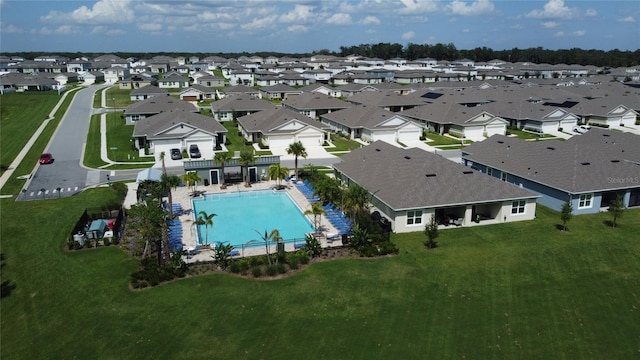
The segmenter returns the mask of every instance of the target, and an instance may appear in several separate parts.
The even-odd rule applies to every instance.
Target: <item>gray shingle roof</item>
[[[640,136],[631,134],[593,128],[585,134],[573,137],[567,141],[553,140],[530,142],[498,135],[495,135],[484,141],[475,143],[463,149],[463,158],[569,193],[580,193],[634,187],[640,187]],[[621,182],[615,179],[626,179]]]
[[[238,123],[247,131],[251,133],[256,132],[261,132],[265,134],[276,132],[281,132],[274,129],[293,120],[311,127],[318,129],[324,128],[324,125],[312,119],[293,110],[285,108],[272,108],[238,118]],[[288,133],[302,131],[305,127],[291,131],[285,131]]]
[[[354,150],[341,158],[342,162],[334,165],[335,168],[360,185],[364,187],[377,198],[395,210],[493,202],[538,197],[532,192],[488,176],[464,166],[418,148],[403,149],[381,141],[377,141],[367,146]]]
[[[135,89],[131,90],[130,95],[143,95],[147,94],[164,95],[169,95],[169,94],[168,90],[159,88],[159,87],[152,85],[147,85],[149,86],[145,86]]]
[[[274,108],[273,104],[250,95],[244,94],[237,95],[232,95],[211,103],[211,109],[214,111],[256,111]]]
[[[221,124],[211,117],[176,109],[165,112],[139,120],[134,126],[133,137],[145,136],[150,140],[156,139],[179,138],[184,138],[195,132],[202,131],[206,132],[214,136],[218,133],[226,133],[227,131]],[[182,125],[183,129],[187,129],[180,134],[168,133],[167,130],[174,128]]]
[[[129,105],[124,112],[125,115],[134,114],[156,114],[167,111],[178,109],[193,112],[197,112],[198,110],[195,106],[190,103],[168,96],[155,96]]]
[[[414,122],[414,121],[398,114],[375,106],[359,105],[350,108],[341,110],[322,115],[322,118],[347,126],[350,128],[364,128],[369,129],[382,128],[381,124],[395,117],[399,118],[405,121],[402,125],[403,127],[408,122]],[[401,127],[399,125],[391,126],[391,128]]]
[[[298,110],[298,111],[303,110],[330,109],[334,110],[337,109],[344,109],[352,106],[352,105],[344,101],[319,93],[304,93],[300,95],[288,98],[282,103],[286,106]]]

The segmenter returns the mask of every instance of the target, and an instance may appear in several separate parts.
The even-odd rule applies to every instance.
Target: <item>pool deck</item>
[[[192,201],[192,189],[189,187],[180,187],[172,190],[172,199],[174,204],[180,203],[184,213],[178,217],[181,221],[183,238],[182,241],[185,250],[194,248],[197,243],[195,228],[192,224],[197,214],[193,214]],[[277,182],[275,181],[262,181],[254,184],[249,187],[245,187],[244,183],[240,184],[229,185],[226,189],[221,189],[220,185],[198,186],[197,191],[205,194],[215,194],[250,191],[273,189]],[[323,214],[320,221],[322,232],[318,237],[323,248],[342,246],[341,240],[327,241],[327,235],[338,234],[338,230],[334,227]],[[286,187],[285,191],[287,192],[299,209],[303,212],[311,208],[311,203],[307,200],[302,192],[298,189],[296,185],[290,182],[282,182]],[[185,256],[185,261],[189,263],[213,261],[214,250],[201,246],[198,252],[193,255]],[[240,253],[237,257],[264,255],[266,251],[264,246],[257,246],[244,249],[237,249]],[[291,252],[295,251],[294,244],[285,244],[285,252]],[[275,243],[270,245],[270,253],[274,253],[276,249]],[[306,215],[310,222],[313,223],[313,215]]]

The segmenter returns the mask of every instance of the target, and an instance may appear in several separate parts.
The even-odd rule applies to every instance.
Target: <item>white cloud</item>
[[[274,25],[275,22],[278,16],[274,15],[273,16],[261,18],[254,18],[251,22],[244,24],[240,26],[242,29],[249,30],[256,30],[268,28]]]
[[[287,23],[298,22],[305,22],[312,19],[314,16],[313,12],[314,8],[313,6],[303,5],[296,4],[293,10],[287,13],[283,14],[279,16],[279,21]]]
[[[352,20],[350,15],[349,14],[341,13],[337,13],[328,18],[326,21],[327,24],[342,25],[348,25],[352,23]]]
[[[580,37],[585,35],[586,34],[586,30],[577,30],[572,33],[572,35]]]
[[[411,39],[415,36],[415,32],[411,31],[409,31],[404,33],[403,33],[401,37],[403,40],[407,40]]]
[[[405,8],[400,9],[399,13],[403,14],[407,14],[414,15],[423,13],[434,12],[438,10],[438,2],[435,0],[400,0],[404,7]]]
[[[559,24],[557,22],[551,21],[548,21],[541,23],[542,26],[549,29],[557,27]]]
[[[594,9],[590,8],[586,10],[585,15],[588,17],[593,17],[598,15],[597,11]]]
[[[292,25],[286,28],[290,32],[307,32],[309,29],[309,27],[302,25],[296,24],[298,25]]]
[[[564,36],[564,32],[563,31],[559,31],[555,33],[554,36],[555,37],[562,37]]]
[[[524,27],[520,24],[516,24],[512,26],[511,25],[511,29],[518,30],[522,30]]]
[[[56,11],[51,11],[45,16],[41,17],[42,22],[61,23],[66,23],[71,22],[81,24],[94,24],[98,23],[103,24],[126,23],[132,22],[135,17],[134,12],[131,6],[133,0],[100,0],[94,4],[91,9],[85,6],[82,6],[71,12],[67,13]]]
[[[162,24],[158,23],[142,23],[137,25],[138,29],[139,29],[143,31],[149,31],[151,32],[156,31],[160,31],[162,28]]]
[[[5,27],[2,28],[1,32],[4,33],[8,34],[11,33],[23,33],[24,31],[23,29],[11,24],[10,24]]]
[[[461,31],[464,33],[469,33],[470,31],[470,29],[468,28],[466,28]]]
[[[368,16],[359,21],[360,24],[369,25],[378,25],[381,23],[379,19],[375,16]]]
[[[627,22],[631,23],[635,22],[635,20],[632,16],[628,16],[620,19],[618,19],[618,22]]]
[[[76,33],[77,31],[73,26],[69,25],[61,25],[53,31],[55,33],[53,34],[62,35],[66,35]]]
[[[491,13],[495,8],[494,4],[489,0],[478,0],[473,2],[469,5],[463,1],[455,0],[450,4],[446,6],[453,14],[465,16],[470,16]]]
[[[526,17],[533,18],[558,18],[569,19],[573,17],[573,10],[572,10],[564,4],[564,0],[549,0],[544,6],[542,10],[538,9],[535,9],[526,14]]]

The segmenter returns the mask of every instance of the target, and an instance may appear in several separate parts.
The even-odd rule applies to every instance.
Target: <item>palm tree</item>
[[[290,154],[294,155],[294,160],[295,172],[296,180],[298,176],[298,157],[302,157],[305,158],[307,157],[307,153],[305,148],[303,144],[299,141],[298,141],[289,145],[286,150],[288,154]]]
[[[364,188],[356,184],[351,184],[347,190],[345,195],[344,202],[344,207],[347,212],[351,215],[353,220],[355,224],[358,224],[358,220],[360,215],[364,212],[369,209],[370,195],[368,191]]]
[[[197,172],[189,172],[187,173],[182,175],[182,178],[185,183],[189,186],[193,186],[192,191],[195,192],[197,188],[197,182],[202,180],[200,176],[199,176]]]
[[[217,216],[217,214],[213,213],[209,214],[205,211],[200,211],[198,217],[198,218],[202,220],[200,224],[205,226],[206,233],[205,240],[205,244],[208,244],[208,230],[209,226],[213,227],[214,223],[213,222],[213,217]]]
[[[241,151],[239,161],[241,165],[242,165],[246,168],[246,172],[244,173],[246,185],[248,187],[250,186],[249,169],[248,170],[249,165],[253,163],[255,160],[255,156],[252,148],[245,148]]]
[[[264,231],[264,235],[261,234],[261,233],[254,229],[255,232],[260,236],[262,240],[265,244],[265,247],[267,258],[270,266],[271,264],[271,258],[269,248],[269,242],[274,242],[278,243],[282,241],[283,239],[280,235],[278,229],[274,229],[268,234],[266,230]]]
[[[202,216],[198,216],[192,223],[191,228],[193,231],[193,227],[196,227],[198,238],[202,239],[201,238],[201,230],[200,232],[201,226],[205,225],[205,221],[203,217]]]
[[[277,180],[278,188],[281,184],[281,180],[285,178],[289,173],[289,169],[285,167],[282,167],[279,163],[270,166],[268,172],[268,178],[271,180]]]
[[[306,210],[303,215],[313,215],[314,217],[314,228],[317,230],[319,227],[319,223],[317,219],[319,215],[320,216],[326,213],[324,209],[322,207],[322,203],[320,202],[315,202],[311,204],[311,209]]]
[[[232,159],[232,155],[231,152],[219,152],[215,154],[214,158],[214,162],[220,164],[221,168],[222,176],[222,187],[226,187],[225,180],[225,173],[224,171],[225,167],[225,163],[227,163]]]
[[[164,172],[161,176],[159,185],[160,185],[163,194],[167,192],[169,218],[173,218],[172,204],[173,204],[171,188],[172,189],[176,188],[180,183],[180,178],[176,175],[168,175]]]

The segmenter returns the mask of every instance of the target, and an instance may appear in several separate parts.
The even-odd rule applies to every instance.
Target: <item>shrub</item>
[[[254,277],[260,277],[262,274],[262,269],[260,267],[256,266],[251,269],[251,271]]]
[[[248,258],[249,264],[252,267],[254,267],[262,265],[264,263],[261,256],[255,256]]]
[[[268,265],[266,268],[266,274],[269,276],[275,276],[277,273],[277,268],[275,264],[271,264],[273,265]]]
[[[298,259],[301,264],[308,264],[309,260],[309,256],[303,251],[299,251],[298,254]]]
[[[290,268],[293,269],[297,269],[299,266],[299,260],[297,255],[295,254],[290,254],[287,258],[287,263],[288,263]]]
[[[118,199],[122,199],[123,200],[126,196],[128,189],[127,185],[121,182],[114,182],[111,187],[113,191],[117,194]]]
[[[380,255],[394,254],[398,254],[399,250],[395,244],[390,241],[385,241],[380,243],[379,247],[379,251]]]
[[[241,270],[240,265],[238,262],[232,262],[229,267],[229,270],[233,273],[240,273]]]
[[[279,274],[283,274],[287,272],[287,269],[285,265],[281,263],[277,263],[279,264],[276,264],[277,271]]]

